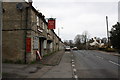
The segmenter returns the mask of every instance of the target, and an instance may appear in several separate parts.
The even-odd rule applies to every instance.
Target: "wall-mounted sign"
[[[31,52],[31,38],[26,38],[26,52],[29,53]]]

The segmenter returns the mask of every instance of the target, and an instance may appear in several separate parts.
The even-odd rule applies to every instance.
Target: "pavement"
[[[38,76],[34,76],[38,73],[36,72],[40,72],[37,74],[42,75],[48,71],[49,70],[56,65],[58,65],[59,64],[64,53],[64,51],[59,51],[49,56],[44,57],[41,61],[33,64],[18,64],[4,63],[2,65],[2,76],[3,80],[5,78],[35,78]]]
[[[39,77],[44,78],[63,78],[61,79],[65,78],[69,78],[72,79],[73,77],[72,72],[71,59],[71,52],[65,52],[65,53],[62,58],[59,65],[57,65],[49,70],[48,72],[41,76]]]

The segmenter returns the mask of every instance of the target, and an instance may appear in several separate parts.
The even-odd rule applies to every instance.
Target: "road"
[[[118,74],[119,69],[120,65],[118,60],[119,60],[117,56],[115,56],[101,52],[97,51],[89,50],[80,50],[76,51],[71,51],[65,52],[65,54],[63,56],[59,65],[55,66],[43,75],[42,74],[41,78],[69,78],[78,80],[85,79],[90,79],[91,77],[91,80],[94,79],[98,78],[99,80],[99,78],[103,80],[103,79],[105,80],[109,79],[107,80],[114,80],[112,79],[114,78],[118,78],[119,75]],[[113,79],[115,80],[117,80],[117,79]]]
[[[118,78],[118,73],[120,65],[118,60],[119,60],[117,56],[115,56],[108,54],[103,53],[98,51],[84,50],[81,50],[77,51],[73,51],[73,58],[75,67],[73,68],[77,69],[75,71],[77,72],[75,72],[77,77],[80,78]]]

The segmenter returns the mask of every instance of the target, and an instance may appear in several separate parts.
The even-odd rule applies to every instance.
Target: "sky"
[[[106,20],[106,16],[108,16],[108,20],[109,30],[111,30],[112,25],[116,24],[118,20],[118,1],[120,0],[33,0],[33,6],[40,12],[44,15],[45,15],[45,18],[56,18],[56,27],[55,31],[58,36],[58,27],[60,32],[59,34],[60,38],[64,41],[65,40],[74,40],[74,39],[77,34],[81,34],[85,31],[87,31],[90,36],[90,38],[95,37],[101,37],[99,38],[107,37],[107,31]]]

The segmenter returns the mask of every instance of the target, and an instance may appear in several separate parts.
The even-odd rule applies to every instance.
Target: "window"
[[[39,24],[39,17],[37,15],[37,26],[41,26]]]
[[[44,22],[42,22],[42,28],[45,29],[44,24]]]

